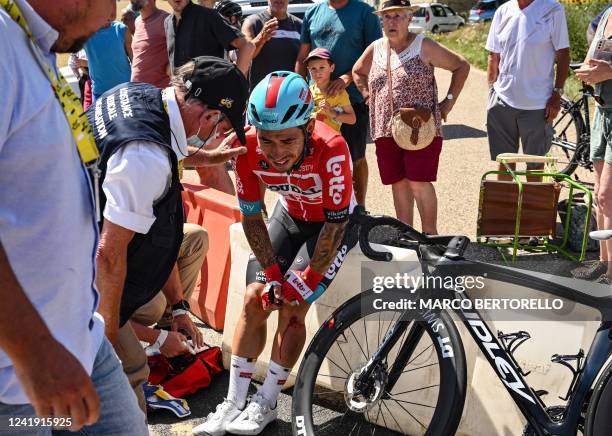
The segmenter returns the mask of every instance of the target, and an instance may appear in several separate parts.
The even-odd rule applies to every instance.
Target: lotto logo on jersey
[[[327,171],[333,175],[329,180],[329,195],[332,199],[333,203],[337,205],[341,203],[343,198],[342,193],[345,189],[345,185],[344,182],[345,178],[342,174],[342,169],[341,162],[344,162],[347,158],[343,155],[339,156],[335,156],[331,158],[327,161],[326,166]]]

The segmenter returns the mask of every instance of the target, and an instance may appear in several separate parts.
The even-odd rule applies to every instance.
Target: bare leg
[[[396,215],[399,220],[413,227],[414,212],[413,214],[414,206],[414,196],[410,187],[410,183],[407,179],[403,179],[400,181],[392,184],[392,191]]]
[[[612,228],[612,164],[602,162],[598,162],[601,166],[601,171],[597,190],[598,214],[598,218],[601,214],[601,227],[600,225],[600,219],[598,219],[598,228],[606,230]],[[612,278],[612,241],[601,241],[601,257],[602,261],[607,262],[607,276]]]
[[[353,162],[353,185],[357,202],[360,206],[361,205],[365,206],[366,195],[367,191],[368,177],[368,167],[366,159],[363,158]]]
[[[247,286],[244,301],[244,306],[235,330],[232,343],[232,354],[238,356],[247,358],[256,359],[264,349],[266,341],[266,324],[269,313],[263,310],[261,299],[261,293],[265,285],[258,283],[254,283]]]
[[[284,304],[279,311],[279,319],[271,356],[271,360],[286,368],[292,368],[297,361],[305,342],[306,334],[304,320],[310,305],[302,302],[299,306],[291,306]]]
[[[422,227],[422,231],[432,234],[438,234],[437,229],[437,199],[435,189],[431,182],[421,182],[409,181],[410,187],[417,205],[421,219]]]
[[[500,181],[512,181],[513,179],[511,175],[509,174],[498,174],[497,179]],[[498,169],[500,171],[507,171],[506,166],[502,164],[499,164]],[[516,169],[516,164],[512,163],[507,166],[514,170]]]

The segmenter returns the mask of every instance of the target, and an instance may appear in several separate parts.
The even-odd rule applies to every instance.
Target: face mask
[[[199,128],[197,133],[187,138],[187,143],[192,146],[199,148],[205,147],[211,143],[219,137],[218,131],[218,127],[220,120],[220,114],[218,114],[216,123],[213,131],[206,140],[202,140],[199,136],[199,134],[201,127]]]

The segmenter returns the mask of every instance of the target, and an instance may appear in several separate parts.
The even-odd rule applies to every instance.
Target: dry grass
[[[57,65],[60,67],[66,66],[68,64],[68,60],[69,54],[57,54]],[[127,0],[117,1],[117,14],[120,19],[121,11],[126,7],[127,7],[130,2]],[[163,0],[157,0],[157,6],[161,9],[171,12],[171,8],[167,1]]]

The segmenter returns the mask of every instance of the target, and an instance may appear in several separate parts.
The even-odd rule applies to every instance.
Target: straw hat
[[[374,12],[375,14],[380,16],[385,13],[396,10],[407,10],[405,11],[413,12],[419,9],[419,6],[411,6],[410,1],[408,0],[386,0],[380,5],[379,9]]]

